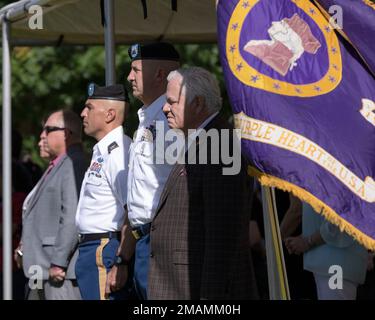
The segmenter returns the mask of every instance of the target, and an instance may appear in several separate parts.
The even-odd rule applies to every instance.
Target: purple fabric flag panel
[[[363,58],[330,24],[327,18],[313,2],[306,0],[220,0],[217,6],[218,41],[227,90],[234,114],[236,127],[242,130],[242,151],[252,162],[250,172],[258,177],[262,184],[278,187],[291,192],[311,205],[328,219],[353,236],[368,248],[375,249],[375,80]],[[372,36],[359,29],[346,31],[355,40]],[[367,22],[374,27],[375,13],[370,17],[367,10],[363,19],[373,18]]]
[[[334,23],[338,23],[338,28],[342,28],[344,34],[359,52],[374,75],[375,73],[375,41],[370,40],[375,36],[375,25],[374,21],[375,9],[375,3],[369,0],[315,0],[327,12],[332,12],[332,18],[334,19]]]

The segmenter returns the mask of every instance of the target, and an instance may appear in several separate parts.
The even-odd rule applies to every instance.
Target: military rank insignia
[[[108,154],[112,153],[110,152],[112,151],[118,147],[119,147],[117,143],[116,142],[112,142],[108,147]]]

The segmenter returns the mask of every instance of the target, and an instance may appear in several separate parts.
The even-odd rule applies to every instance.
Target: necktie
[[[47,168],[45,176],[46,176],[50,173],[54,166],[54,161],[50,161],[48,168]]]
[[[40,185],[39,183],[39,188],[37,189],[41,189],[40,188],[45,182],[47,178],[47,177],[52,170],[55,164],[54,165],[54,161],[50,161],[49,165],[42,177],[41,180]]]

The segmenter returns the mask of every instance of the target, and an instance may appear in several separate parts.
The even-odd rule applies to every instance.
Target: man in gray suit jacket
[[[47,119],[40,137],[41,141],[39,145],[42,152],[48,152],[51,158],[50,165],[36,186],[31,192],[24,203],[22,238],[18,253],[22,255],[24,273],[29,279],[30,292],[27,299],[80,299],[79,289],[75,282],[75,262],[77,255],[78,236],[75,225],[75,216],[80,188],[87,165],[81,144],[81,120],[74,112],[61,110],[51,114]]]

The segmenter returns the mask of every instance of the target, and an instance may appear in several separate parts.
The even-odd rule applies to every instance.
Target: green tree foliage
[[[17,47],[12,50],[12,100],[13,126],[21,132],[25,138],[24,146],[28,154],[32,154],[34,161],[39,161],[37,146],[43,118],[52,111],[61,108],[71,109],[80,114],[86,98],[86,90],[88,82],[94,82],[103,86],[105,82],[105,55],[103,46],[88,47],[84,46],[63,46],[61,47],[39,47],[35,48],[25,47]],[[184,66],[201,66],[213,72],[218,78],[223,95],[224,114],[230,119],[231,111],[225,89],[222,71],[219,61],[218,49],[215,44],[207,45],[195,45],[177,45]],[[127,52],[128,46],[118,46],[116,52],[116,64],[117,82],[125,84],[130,89],[126,79],[130,66],[130,62]],[[130,113],[125,125],[126,133],[131,136],[138,125],[138,121],[136,112],[141,105],[139,101],[132,99]],[[86,137],[85,144],[88,149],[93,145],[93,141]],[[13,1],[1,0],[0,7]],[[0,49],[0,59],[2,53]]]
[[[70,108],[77,112],[81,110],[84,102],[87,83],[93,81],[99,84],[104,84],[104,47],[81,47],[72,47],[22,48],[14,48],[12,55],[12,87],[13,119],[14,125],[27,135],[37,135],[39,130],[42,117],[57,108],[64,107]],[[220,83],[224,98],[225,113],[230,117],[230,110],[224,90],[223,76],[218,57],[218,49],[216,45],[179,45],[178,48],[181,54],[184,65],[196,65],[205,67],[216,74]],[[117,47],[116,62],[117,82],[126,83],[126,76],[129,70],[129,62],[126,45]],[[136,111],[140,105],[137,101],[132,101],[132,108],[126,128],[130,134],[134,131],[137,123]],[[0,7],[15,1],[9,0],[0,0]]]
[[[37,144],[43,120],[50,112],[59,108],[71,109],[80,114],[87,96],[87,86],[90,81],[104,86],[105,81],[105,52],[102,46],[89,47],[81,46],[63,46],[61,47],[17,47],[12,50],[12,106],[13,126],[23,134],[25,151],[30,154],[35,161],[39,162]],[[222,89],[224,93],[224,83],[216,45],[178,45],[177,47],[181,54],[182,60],[184,66],[198,65],[206,68],[216,74]],[[127,53],[128,46],[118,46],[116,52],[116,68],[117,82],[125,85],[131,91],[126,78],[130,69],[130,60]],[[126,131],[131,137],[138,124],[137,111],[142,104],[131,97],[131,110],[125,126]],[[89,150],[95,141],[85,137],[85,145]],[[225,97],[225,114],[230,117],[230,108]]]
[[[13,0],[1,0],[0,3],[0,8],[2,8],[4,6],[13,2],[16,2]]]

